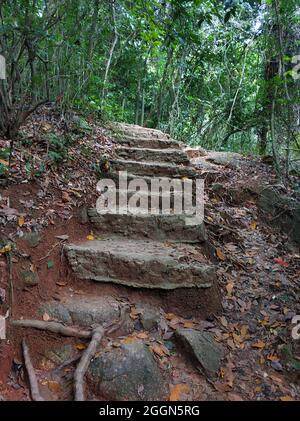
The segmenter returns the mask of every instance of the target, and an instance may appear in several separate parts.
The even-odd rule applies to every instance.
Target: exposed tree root
[[[105,331],[102,326],[97,326],[93,331],[92,339],[88,347],[84,352],[74,374],[75,388],[75,401],[85,401],[84,392],[84,376],[87,370],[90,363],[91,358],[96,354],[97,347],[102,339]]]
[[[44,400],[40,394],[39,391],[38,383],[37,379],[31,360],[29,352],[29,349],[26,343],[25,338],[23,338],[22,345],[24,358],[25,362],[25,366],[28,374],[29,380],[32,399],[35,401],[44,401]]]
[[[92,331],[88,330],[84,330],[73,327],[65,326],[63,324],[56,322],[50,322],[35,320],[15,320],[11,322],[13,326],[25,327],[36,328],[34,329],[44,330],[63,335],[64,336],[68,336],[81,338],[85,338],[87,339],[92,337]]]

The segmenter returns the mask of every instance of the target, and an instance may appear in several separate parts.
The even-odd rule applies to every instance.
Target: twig
[[[74,327],[64,326],[63,324],[56,322],[49,322],[37,320],[15,320],[11,322],[13,326],[26,327],[49,331],[51,332],[60,334],[64,336],[68,336],[81,338],[85,338],[87,339],[92,337],[92,331],[86,330],[82,330]]]
[[[10,317],[13,317],[14,311],[14,289],[12,273],[12,260],[11,253],[7,253],[8,272],[9,289],[10,295]]]
[[[26,343],[25,338],[23,338],[22,343],[23,352],[25,363],[25,364],[29,379],[31,394],[33,401],[45,401],[42,397],[39,392],[39,388],[37,378],[30,358],[29,349]]]
[[[65,240],[62,240],[54,244],[47,254],[38,260],[39,261],[41,261],[49,257],[52,252],[58,245],[62,244]]]
[[[87,370],[90,363],[91,358],[96,354],[97,347],[102,339],[105,332],[103,326],[97,326],[93,331],[93,335],[90,343],[88,347],[84,352],[80,361],[76,369],[74,374],[75,388],[75,401],[85,401],[84,394],[84,376]]]

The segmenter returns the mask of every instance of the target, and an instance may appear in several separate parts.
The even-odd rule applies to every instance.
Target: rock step
[[[146,136],[154,138],[162,138],[169,139],[170,137],[169,135],[157,129],[142,127],[143,126],[134,125],[123,123],[112,123],[111,127],[113,131],[117,132],[118,134],[122,134],[129,135],[135,137],[139,137]]]
[[[161,150],[148,148],[138,148],[122,147],[118,147],[115,151],[119,159],[127,159],[133,161],[152,161],[169,163],[185,165],[189,165],[189,159],[186,153],[179,149],[165,149]]]
[[[139,136],[115,135],[114,140],[117,144],[129,147],[138,148],[146,148],[163,150],[166,149],[181,149],[182,145],[175,141],[167,138],[155,138]]]
[[[111,169],[116,172],[121,171],[127,171],[132,174],[144,176],[161,177],[181,177],[196,178],[198,174],[196,170],[193,168],[185,166],[179,166],[175,164],[158,162],[134,161],[116,159],[110,161]]]
[[[90,221],[100,235],[111,233],[138,239],[145,238],[162,241],[166,240],[186,242],[205,242],[207,239],[204,223],[193,225],[186,225],[189,217],[183,214],[181,215],[140,215],[111,213],[99,214],[96,209],[88,209],[88,215]]]
[[[172,290],[179,288],[214,289],[216,281],[216,274],[214,266],[190,259],[188,255],[187,244],[182,251],[179,246],[153,241],[138,241],[118,238],[101,241],[89,241],[79,245],[69,245],[64,248],[71,267],[78,278],[92,280],[105,283],[112,283],[137,288]],[[202,262],[205,257],[201,255]]]

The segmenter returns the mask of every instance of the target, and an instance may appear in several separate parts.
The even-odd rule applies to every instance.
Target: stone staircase
[[[207,238],[204,224],[186,225],[187,215],[172,214],[173,201],[176,190],[171,195],[169,216],[158,212],[141,214],[109,212],[105,214],[99,214],[96,209],[88,209],[88,215],[93,231],[102,240],[88,241],[82,244],[69,244],[65,250],[68,261],[74,273],[79,279],[120,285],[146,291],[154,290],[172,294],[172,300],[175,292],[182,301],[185,291],[189,291],[188,296],[192,293],[194,303],[201,308],[201,314],[207,315],[217,312],[220,308],[220,299],[218,291],[215,266],[210,262],[207,244]],[[129,199],[136,191],[122,190],[118,183],[120,171],[127,171],[127,182],[137,178],[145,182],[145,190],[138,192],[141,196],[145,195],[149,200],[149,207],[151,207],[151,199],[146,188],[150,185],[154,177],[166,177],[170,180],[177,177],[183,183],[186,178],[194,179],[199,176],[197,170],[189,165],[189,160],[182,145],[160,131],[132,125],[116,123],[112,128],[116,145],[116,157],[110,161],[110,170],[104,177],[117,181],[117,198],[124,196]],[[191,304],[187,298],[186,305],[188,308]]]

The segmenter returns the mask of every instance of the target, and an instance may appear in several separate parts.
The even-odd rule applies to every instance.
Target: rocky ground
[[[72,400],[74,393],[73,372],[89,343],[87,339],[70,338],[36,329],[16,327],[10,323],[15,319],[36,319],[47,322],[60,321],[66,326],[89,328],[99,324],[108,327],[86,374],[86,398],[92,400],[284,400],[299,400],[300,341],[292,338],[292,319],[300,313],[299,296],[300,261],[299,246],[299,203],[295,194],[278,183],[270,166],[251,157],[186,148],[158,132],[148,132],[141,128],[123,126],[122,130],[101,129],[91,119],[81,120],[74,116],[64,120],[46,106],[22,130],[22,144],[16,145],[8,187],[3,177],[0,208],[1,237],[0,284],[0,316],[8,315],[6,339],[0,341],[0,397],[6,400],[31,400],[21,347],[22,338],[26,337],[42,397],[51,400]],[[123,169],[146,180],[152,175],[184,178],[198,176],[205,179],[205,225],[187,229],[175,214],[171,218],[99,217],[93,209],[98,195],[95,188],[99,176]],[[62,162],[53,162],[50,152],[58,149],[50,139],[54,132],[57,138],[70,136],[66,150],[60,151]],[[5,140],[0,140],[2,148],[6,146]],[[110,333],[109,325],[116,326]]]

